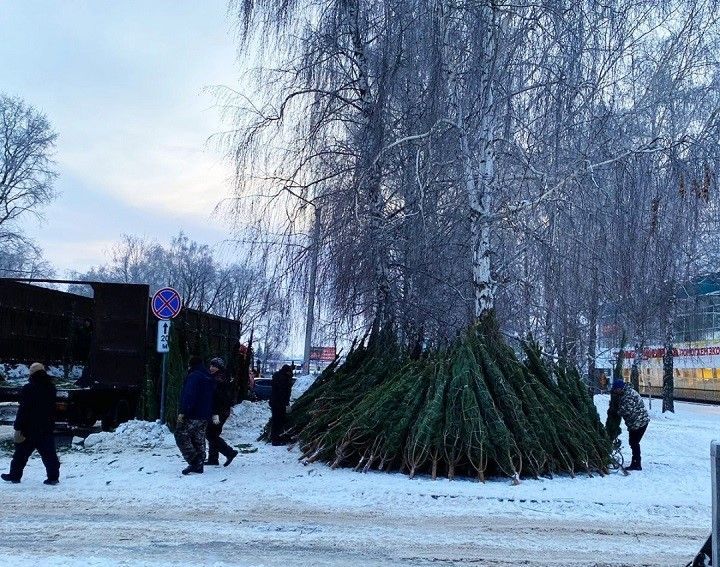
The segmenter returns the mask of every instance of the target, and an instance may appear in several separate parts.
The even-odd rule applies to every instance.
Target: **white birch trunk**
[[[485,149],[478,176],[476,177],[472,168],[472,163],[467,146],[467,137],[463,135],[463,160],[465,168],[465,182],[471,209],[470,215],[472,246],[472,270],[475,310],[475,316],[478,321],[494,308],[494,284],[491,271],[491,259],[490,226],[487,221],[491,208],[491,201],[489,191],[489,182],[492,177],[494,164],[494,157],[489,149]],[[483,140],[483,145],[488,148],[491,142],[489,136]]]
[[[484,95],[482,116],[475,146],[480,149],[479,166],[475,166],[476,158],[473,154],[464,118],[462,99],[463,94],[459,92],[458,76],[451,70],[450,74],[454,89],[456,123],[459,130],[464,182],[467,193],[470,215],[472,266],[472,276],[475,320],[479,320],[491,312],[494,307],[495,285],[492,279],[491,262],[491,227],[489,221],[492,208],[490,185],[494,175],[495,159],[493,145],[495,125],[495,115],[492,66],[497,53],[490,30],[494,24],[494,16],[492,8],[487,7],[484,11],[486,33],[481,46],[481,59],[485,65],[481,72],[480,87]]]
[[[384,202],[381,185],[381,175],[380,164],[376,158],[379,154],[384,136],[382,120],[382,109],[384,102],[384,88],[381,83],[376,99],[370,91],[368,63],[365,51],[365,45],[361,31],[359,0],[348,0],[347,5],[348,19],[351,31],[351,39],[358,72],[357,86],[360,97],[363,122],[362,129],[364,134],[362,138],[367,145],[365,156],[360,161],[361,165],[359,173],[362,177],[361,186],[370,203],[369,229],[373,248],[372,253],[372,260],[375,290],[374,288],[373,328],[375,332],[390,317],[389,308],[390,290],[387,263],[387,245],[383,240]]]

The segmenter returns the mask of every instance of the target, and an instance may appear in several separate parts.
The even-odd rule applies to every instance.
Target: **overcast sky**
[[[45,113],[59,135],[56,154],[59,197],[45,212],[46,221],[26,226],[60,275],[103,263],[109,246],[124,233],[147,236],[165,243],[182,228],[193,239],[215,246],[230,235],[220,220],[212,219],[211,210],[229,191],[230,168],[206,139],[222,129],[220,114],[205,87],[221,84],[236,87],[239,74],[231,28],[226,16],[227,0],[177,1],[98,0],[70,1],[0,0],[0,57],[1,67],[0,92],[18,96]]]

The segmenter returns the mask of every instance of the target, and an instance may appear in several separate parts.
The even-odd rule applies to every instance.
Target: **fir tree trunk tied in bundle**
[[[581,472],[607,474],[612,445],[577,369],[565,363],[549,364],[543,361],[539,346],[531,340],[521,342],[526,360],[521,360],[505,340],[491,315],[449,347],[428,350],[418,358],[399,346],[391,329],[386,329],[354,344],[343,364],[334,361],[293,405],[288,416],[286,434],[298,443],[304,462],[323,461],[334,467],[349,467],[364,471],[373,470],[400,471],[412,476],[428,473],[432,478],[464,476],[481,480],[493,476],[506,476],[519,483],[521,476],[534,477]]]

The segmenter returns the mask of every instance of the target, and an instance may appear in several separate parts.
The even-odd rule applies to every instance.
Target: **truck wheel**
[[[111,415],[111,411],[102,418],[101,423],[102,431],[107,432],[111,432],[115,429],[116,425],[115,418]]]
[[[132,415],[129,402],[125,399],[120,399],[117,403],[115,407],[115,420],[117,425],[125,422],[131,419]]]
[[[94,413],[91,409],[85,409],[79,417],[78,424],[80,427],[89,428],[94,426],[97,419]]]
[[[113,407],[109,410],[102,420],[102,431],[112,431],[121,423],[128,421],[132,416],[130,409],[130,405],[128,401],[123,399],[117,401]]]

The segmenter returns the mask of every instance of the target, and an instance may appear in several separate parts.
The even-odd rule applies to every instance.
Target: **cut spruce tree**
[[[539,346],[530,340],[522,341],[524,358],[519,358],[500,332],[492,317],[487,317],[449,347],[428,350],[416,359],[398,345],[391,330],[355,343],[343,364],[334,361],[293,405],[288,415],[286,436],[299,444],[305,462],[323,461],[334,467],[350,467],[360,470],[400,471],[410,475],[427,474],[432,476],[485,478],[505,475],[517,482],[520,478],[580,473],[607,473],[610,459],[611,442],[577,369],[563,362],[550,364],[543,360]]]

